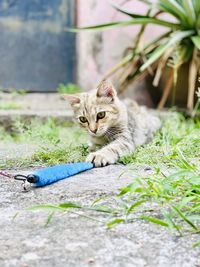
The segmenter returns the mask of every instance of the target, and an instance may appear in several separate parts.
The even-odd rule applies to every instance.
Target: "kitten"
[[[74,112],[75,118],[81,126],[86,129],[89,133],[91,141],[90,151],[94,151],[88,155],[86,162],[92,162],[97,167],[103,166],[116,163],[119,158],[134,152],[136,146],[145,144],[150,141],[153,136],[153,133],[160,128],[160,120],[143,107],[139,107],[136,102],[129,100],[122,101],[118,98],[117,93],[112,84],[107,81],[103,80],[96,89],[91,91],[91,92],[74,95],[66,95],[65,98],[69,101]]]

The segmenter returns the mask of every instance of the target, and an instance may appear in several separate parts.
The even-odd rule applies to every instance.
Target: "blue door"
[[[0,0],[0,88],[6,90],[10,88],[23,89],[31,91],[55,91],[59,83],[75,82],[75,38],[74,34],[65,32],[64,28],[74,25],[74,16],[75,8],[73,0]]]

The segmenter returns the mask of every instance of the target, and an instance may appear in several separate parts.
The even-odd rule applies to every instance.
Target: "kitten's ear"
[[[80,103],[80,97],[77,95],[71,95],[65,94],[67,95],[63,95],[63,98],[67,100],[70,104],[72,106],[73,106]]]
[[[97,90],[97,97],[109,97],[113,99],[117,94],[117,93],[113,85],[111,85],[113,84],[105,80],[104,80],[98,85]]]

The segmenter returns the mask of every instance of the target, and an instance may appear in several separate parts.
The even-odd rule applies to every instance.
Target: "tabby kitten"
[[[119,158],[133,152],[138,145],[142,145],[150,141],[155,131],[159,129],[160,125],[160,120],[143,107],[139,107],[134,101],[130,100],[121,101],[118,97],[113,85],[107,81],[103,80],[96,89],[91,91],[91,92],[74,95],[66,95],[65,98],[69,101],[74,112],[75,118],[79,124],[89,132],[91,142],[90,151],[94,151],[88,155],[86,162],[92,162],[97,167],[103,166],[116,163]]]

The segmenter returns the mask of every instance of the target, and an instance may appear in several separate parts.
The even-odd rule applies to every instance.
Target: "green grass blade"
[[[78,209],[83,207],[79,205],[71,202],[67,202],[69,203],[62,203],[58,205],[58,207],[63,209],[74,208],[78,208]]]
[[[52,220],[53,219],[54,211],[50,213],[45,224],[45,227],[49,227],[48,226]]]
[[[165,211],[161,212],[163,213],[163,215],[169,226],[169,228],[174,229],[182,236],[181,229],[181,227],[176,224],[173,219],[170,213],[169,213]]]
[[[109,206],[103,205],[93,205],[92,207],[87,210],[90,210],[100,212],[111,214],[117,214],[119,213],[117,209],[111,208],[107,207]]]
[[[26,209],[27,210],[31,211],[36,210],[42,210],[40,209],[49,210],[60,210],[60,211],[63,209],[58,206],[53,205],[49,204],[45,204],[47,205],[36,205]]]
[[[196,242],[193,244],[194,249],[195,248],[200,246],[200,240]]]
[[[141,216],[140,218],[153,223],[156,224],[166,227],[169,227],[168,223],[162,220],[158,219],[154,217],[145,216]]]
[[[187,170],[191,170],[195,171],[195,167],[190,164],[185,157],[182,152],[178,147],[177,149],[177,153],[179,157],[179,159],[186,169]]]
[[[140,200],[142,201],[138,201],[130,206],[127,211],[127,214],[131,213],[135,208],[141,205],[147,201],[144,200]]]
[[[125,220],[121,218],[116,218],[118,219],[115,219],[107,223],[106,226],[109,228],[111,228],[115,225],[125,222]]]
[[[177,207],[174,206],[172,207],[184,221],[194,229],[197,230],[199,229],[187,218],[186,217]]]
[[[196,196],[190,196],[188,197],[184,197],[178,205],[178,208],[181,209],[182,208],[195,199],[196,199]]]

